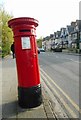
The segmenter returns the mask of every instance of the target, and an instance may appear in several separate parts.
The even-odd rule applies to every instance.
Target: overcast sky
[[[58,30],[60,30],[61,27],[65,27],[71,23],[72,21],[76,21],[76,19],[79,19],[79,1],[81,0],[3,0],[4,7],[6,11],[15,17],[32,17],[38,20],[39,22],[39,26],[37,28],[37,32],[36,30],[37,36],[38,39],[41,36],[45,37],[46,36],[50,36],[48,35],[52,34]],[[1,0],[0,0],[1,3],[3,1]]]

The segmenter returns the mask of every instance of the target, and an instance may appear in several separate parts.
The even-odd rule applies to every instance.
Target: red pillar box
[[[26,17],[23,17],[19,18],[15,18],[9,21],[8,22],[9,27],[13,30],[14,36],[15,46],[16,62],[17,66],[18,80],[18,99],[19,105],[23,108],[30,108],[38,106],[42,103],[42,98],[41,91],[40,78],[38,62],[38,56],[36,40],[36,28],[38,25],[38,21],[33,18]]]

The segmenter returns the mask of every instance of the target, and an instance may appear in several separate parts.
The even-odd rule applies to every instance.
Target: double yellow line
[[[75,108],[81,114],[81,110],[79,107],[54,81],[54,80],[51,79],[51,77],[46,74],[46,72],[44,72],[45,71],[40,68],[41,73],[42,77],[46,80],[46,82],[48,82],[50,86],[51,87],[50,81],[51,81],[52,84],[54,84],[56,87],[68,100]],[[77,116],[71,109],[67,104],[62,98],[60,99],[64,106],[65,106],[65,108],[68,110],[68,112],[70,113],[73,118],[77,118]],[[53,88],[54,91],[55,93],[57,95],[57,97],[60,97],[59,93]],[[46,80],[46,77],[48,78],[48,80]],[[50,80],[49,82],[48,80]],[[42,74],[42,73],[44,73]],[[45,76],[47,76],[45,77]],[[43,75],[44,74],[44,75]]]

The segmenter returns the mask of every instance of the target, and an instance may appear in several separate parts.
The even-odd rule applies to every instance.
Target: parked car
[[[56,48],[55,47],[54,52],[62,52],[62,48]]]
[[[42,48],[39,48],[40,52],[44,52],[46,51]]]

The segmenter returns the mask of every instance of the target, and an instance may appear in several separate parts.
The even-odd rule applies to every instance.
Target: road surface
[[[79,80],[80,77],[79,72],[79,65],[81,61],[80,56],[81,58],[81,56],[76,55],[72,55],[60,53],[56,53],[46,52],[44,53],[40,53],[39,56],[39,61],[41,73],[41,77],[44,78],[44,81],[48,88],[49,88],[51,92],[47,91],[50,93],[48,94],[52,97],[52,95],[50,95],[51,94],[55,95],[59,101],[63,106],[66,110],[67,114],[71,117],[78,118],[80,113],[81,113],[81,109],[79,110]]]

